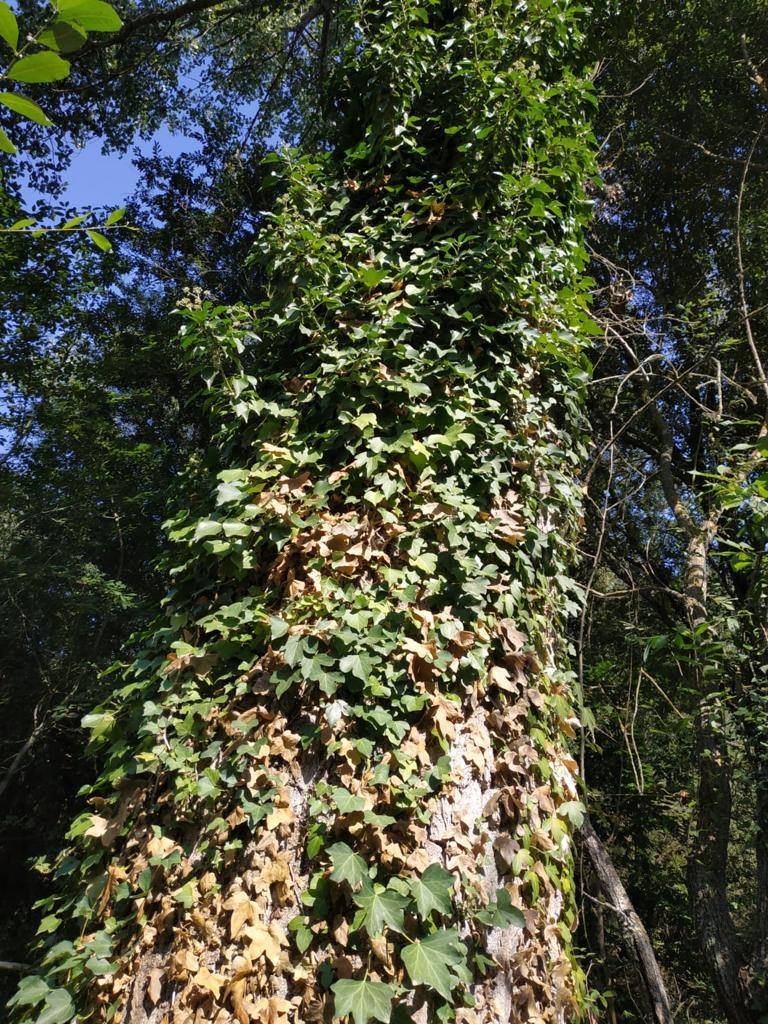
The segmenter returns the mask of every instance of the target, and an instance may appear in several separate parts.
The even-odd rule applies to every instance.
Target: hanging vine
[[[569,742],[576,728],[563,625],[579,598],[568,572],[578,527],[585,342],[589,335],[580,233],[589,211],[582,187],[591,170],[590,91],[578,62],[578,7],[568,0],[365,0],[342,5],[339,34],[350,43],[336,62],[334,152],[272,157],[272,172],[283,193],[253,255],[266,268],[270,293],[257,308],[237,309],[193,301],[185,307],[182,343],[204,371],[216,440],[211,452],[188,472],[189,504],[168,524],[170,593],[143,652],[122,674],[113,702],[85,719],[105,765],[57,863],[41,866],[56,879],[41,926],[41,971],[24,979],[15,1000],[20,1020],[56,1024],[78,1012],[88,1021],[266,1021],[283,1024],[347,1016],[355,1020],[557,1021],[577,1017],[582,985],[568,946],[573,923],[571,834],[581,812]]]

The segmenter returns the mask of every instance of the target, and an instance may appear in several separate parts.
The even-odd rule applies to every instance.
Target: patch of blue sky
[[[156,144],[164,156],[175,156],[199,150],[199,141],[186,136],[173,133],[163,126],[150,140],[144,141],[137,139],[132,149],[125,153],[103,153],[102,140],[97,137],[92,139],[81,149],[75,151],[69,166],[64,173],[65,189],[56,205],[82,210],[94,207],[116,208],[123,205],[133,192],[139,182],[139,171],[136,165],[136,155],[149,155]],[[23,189],[24,204],[30,208],[43,197],[34,187],[34,180],[28,180]]]

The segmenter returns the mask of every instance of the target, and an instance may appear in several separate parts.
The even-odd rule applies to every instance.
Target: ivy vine
[[[362,1023],[402,1018],[425,1004],[438,1020],[493,1020],[498,973],[513,977],[518,1019],[577,1016],[581,981],[568,949],[573,922],[570,835],[581,811],[568,744],[576,725],[563,624],[580,599],[569,573],[579,516],[586,342],[590,335],[581,233],[589,212],[583,185],[592,170],[591,91],[579,62],[578,6],[568,0],[364,0],[342,4],[333,152],[273,155],[269,167],[282,194],[252,256],[267,269],[269,293],[256,308],[229,308],[193,298],[184,305],[181,342],[204,375],[216,443],[188,473],[188,503],[167,525],[170,590],[161,616],[132,664],[115,667],[115,699],[85,719],[105,765],[58,861],[40,866],[56,880],[40,927],[40,972],[25,978],[14,1000],[19,1020],[63,1024],[77,1011],[88,1021],[128,1021],[163,1007],[169,1021],[305,1021],[330,1013]]]

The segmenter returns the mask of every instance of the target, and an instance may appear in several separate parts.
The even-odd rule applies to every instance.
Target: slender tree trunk
[[[609,855],[594,829],[589,817],[585,817],[581,832],[583,844],[587,852],[605,898],[614,911],[630,958],[636,965],[643,983],[644,995],[650,1010],[650,1020],[657,1024],[674,1024],[665,984],[648,933],[633,906]]]
[[[755,847],[757,874],[756,884],[757,894],[755,913],[757,936],[756,960],[759,965],[768,960],[768,763],[763,755],[755,771],[756,785],[756,824]]]
[[[727,890],[727,882],[731,811],[730,761],[723,700],[701,665],[697,672],[697,684],[701,695],[695,720],[696,758],[698,777],[695,830],[688,865],[688,886],[692,917],[706,966],[712,978],[722,1006],[730,1024],[757,1024],[758,1019],[752,1006],[744,958],[730,912]],[[692,534],[688,542],[686,573],[686,597],[693,636],[707,623],[707,560],[711,534],[710,523]],[[706,661],[706,637],[702,634],[697,637],[703,648],[702,660]]]

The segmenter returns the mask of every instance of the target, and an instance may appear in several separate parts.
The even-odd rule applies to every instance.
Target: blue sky
[[[89,207],[120,207],[131,194],[137,183],[139,175],[133,161],[133,154],[129,152],[123,155],[114,153],[102,154],[102,141],[95,137],[74,155],[70,166],[64,176],[67,183],[66,191],[61,199],[62,204],[84,210]],[[149,153],[156,142],[164,155],[176,155],[197,148],[197,142],[182,135],[174,135],[163,126],[148,142],[137,141],[137,147],[141,152]],[[31,185],[25,189],[25,197],[30,203],[40,197]]]

